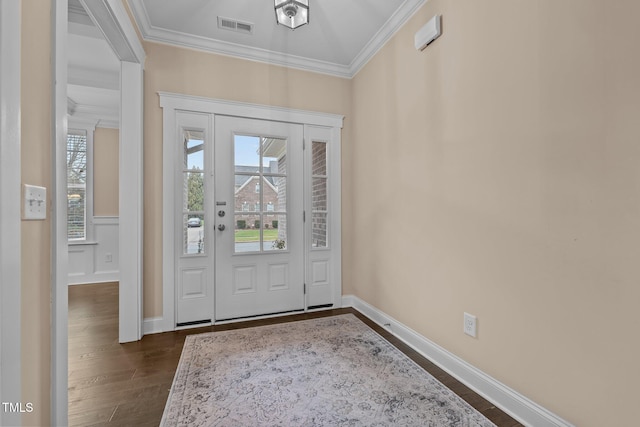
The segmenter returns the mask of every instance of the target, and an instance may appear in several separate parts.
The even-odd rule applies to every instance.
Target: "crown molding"
[[[155,27],[151,23],[143,0],[129,3],[135,21],[144,40],[244,59],[340,77],[345,78],[352,78],[366,64],[427,0],[405,0],[400,7],[356,57],[349,66],[292,55],[203,37]]]
[[[346,78],[352,77],[348,66],[291,55],[247,46],[238,44],[205,38],[177,32],[154,28],[143,38],[149,41],[213,53],[221,55],[286,67]]]
[[[69,127],[73,123],[81,123],[90,124],[94,127],[113,128],[117,129],[120,127],[119,112],[117,109],[113,109],[97,106],[77,104],[70,99],[67,101],[73,103],[73,109],[69,111]]]
[[[354,77],[368,62],[402,27],[428,0],[406,0],[401,6],[380,29],[354,59],[349,68],[351,77]]]

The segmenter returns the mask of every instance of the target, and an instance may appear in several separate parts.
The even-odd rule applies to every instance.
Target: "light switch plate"
[[[46,188],[25,184],[23,194],[23,220],[42,220],[46,219],[47,205]]]

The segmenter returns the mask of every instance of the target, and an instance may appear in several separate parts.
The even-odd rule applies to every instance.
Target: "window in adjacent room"
[[[67,232],[69,240],[85,240],[87,237],[87,193],[87,132],[83,130],[69,130],[67,138]]]

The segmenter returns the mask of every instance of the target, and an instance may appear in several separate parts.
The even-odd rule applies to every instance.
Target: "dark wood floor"
[[[388,332],[353,309],[341,309],[222,325],[145,336],[140,342],[118,344],[118,283],[108,284],[70,286],[69,291],[69,426],[158,426],[160,421],[181,353],[185,338],[188,334],[234,329],[314,318],[346,313],[353,313],[492,421],[499,426],[520,426],[520,424],[404,344]]]

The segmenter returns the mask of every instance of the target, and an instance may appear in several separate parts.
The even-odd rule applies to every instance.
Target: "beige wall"
[[[94,216],[119,216],[119,191],[118,187],[119,183],[119,129],[96,128],[94,135],[94,163],[93,167],[94,171],[93,177],[94,185]]]
[[[344,292],[357,295],[490,375],[578,426],[636,425],[637,386],[640,381],[638,327],[640,228],[640,125],[640,56],[638,52],[640,3],[632,1],[605,2],[593,0],[514,2],[509,0],[465,1],[430,0],[417,14],[353,80],[353,135],[344,157],[345,185]],[[443,14],[443,36],[421,53],[412,48],[414,33],[434,14]],[[463,311],[478,316],[479,339],[462,335]]]
[[[162,123],[157,90],[346,114],[343,136],[344,212],[344,292],[366,300],[489,374],[579,426],[630,425],[640,373],[635,365],[640,356],[635,315],[640,297],[637,262],[640,228],[639,172],[640,58],[633,54],[640,30],[633,19],[640,14],[640,6],[632,1],[602,2],[587,0],[520,2],[489,0],[482,2],[452,2],[431,0],[352,81],[148,43],[145,76],[145,318],[160,315],[162,310]],[[35,412],[24,416],[25,426],[49,424],[50,386],[50,221],[22,222],[22,287],[23,400],[34,403]],[[23,2],[22,41],[22,182],[50,186],[50,92],[50,1]],[[443,13],[443,36],[421,54],[412,48],[413,33],[435,13]],[[461,334],[462,311],[479,316],[479,338],[475,340]],[[404,221],[403,208],[423,214],[420,223]]]
[[[21,289],[21,340],[22,402],[32,402],[34,411],[23,415],[22,419],[23,425],[50,425],[50,364],[51,356],[50,333],[50,305],[51,211],[49,210],[46,221],[23,221],[21,227]],[[35,1],[22,1],[21,44],[21,182],[46,187],[49,204],[52,196],[51,179],[51,126],[52,122],[51,95],[51,2],[47,0]]]
[[[147,56],[145,67],[144,142],[144,271],[144,317],[160,316],[162,312],[162,113],[157,92],[162,91],[308,110],[348,115],[350,111],[350,84],[349,80],[206,53],[146,42],[144,46]],[[343,144],[347,144],[349,139],[345,137],[346,128],[343,132]]]

